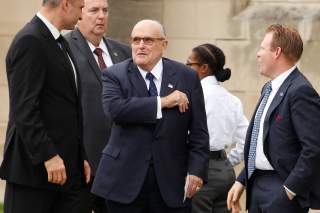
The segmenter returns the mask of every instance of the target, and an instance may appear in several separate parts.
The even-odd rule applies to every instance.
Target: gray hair
[[[156,22],[158,25],[159,23],[160,29],[160,35],[164,38],[166,38],[166,31],[163,25],[163,23],[162,25],[159,21],[155,20],[150,20]]]
[[[42,0],[42,5],[45,6],[43,5],[47,5],[54,6],[52,7],[58,6],[61,1],[62,0]]]

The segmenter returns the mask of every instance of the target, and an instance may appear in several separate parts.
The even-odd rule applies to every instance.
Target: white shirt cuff
[[[290,193],[294,196],[296,196],[296,193],[295,193],[289,189],[284,185],[284,188]]]
[[[157,117],[155,118],[160,119],[162,119],[162,111],[161,104],[161,100],[160,96],[157,96]]]

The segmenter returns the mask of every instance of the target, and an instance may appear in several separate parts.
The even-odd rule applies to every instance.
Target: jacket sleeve
[[[10,107],[16,130],[17,135],[25,145],[26,150],[31,160],[34,164],[38,164],[47,160],[57,154],[53,141],[48,135],[43,121],[41,116],[40,107],[40,100],[41,94],[45,80],[46,72],[45,55],[40,40],[30,35],[18,39],[12,46],[7,57],[7,68],[10,99]]]
[[[311,183],[315,173],[319,168],[320,156],[320,108],[320,101],[319,96],[315,90],[311,86],[304,84],[291,93],[290,110],[292,123],[294,127],[296,135],[301,146],[301,150],[300,155],[293,169],[287,178],[284,183],[285,186],[298,195],[308,193],[312,187]]]
[[[110,114],[110,115],[115,123],[124,124],[152,124],[156,123],[157,107],[157,97],[147,97],[129,96],[124,90],[126,82],[124,79],[121,80],[118,75],[113,74],[112,72],[107,70],[103,72],[102,77],[103,91],[102,98],[103,108],[106,114]],[[127,69],[123,66],[119,66],[118,69]],[[119,70],[112,70],[115,71],[121,71]]]
[[[193,88],[191,94],[191,100],[189,100],[191,104],[191,119],[189,130],[188,144],[189,154],[188,173],[197,176],[203,179],[204,182],[207,182],[208,171],[209,155],[209,136],[207,126],[207,121],[202,88],[199,79],[194,72]]]

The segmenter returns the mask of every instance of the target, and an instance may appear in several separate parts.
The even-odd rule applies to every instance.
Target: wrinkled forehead
[[[161,32],[160,34],[161,28],[162,27],[158,24],[154,22],[139,22],[139,23],[135,25],[132,31],[131,36],[132,37],[161,37]]]

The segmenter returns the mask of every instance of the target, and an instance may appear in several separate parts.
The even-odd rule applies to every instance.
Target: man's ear
[[[278,58],[279,58],[282,53],[282,51],[281,47],[277,47],[277,49],[276,47],[274,53],[275,55],[276,60]]]
[[[63,11],[67,11],[70,6],[70,0],[61,0],[61,4],[60,5]]]
[[[166,49],[168,45],[168,41],[166,40],[165,39],[162,45],[165,51],[165,49]]]

